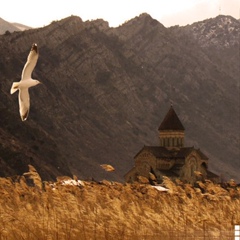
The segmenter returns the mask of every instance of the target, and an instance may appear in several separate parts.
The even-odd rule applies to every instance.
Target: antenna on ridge
[[[222,11],[221,6],[221,0],[218,0],[218,6],[219,4],[218,12],[219,10],[218,14],[221,15],[221,9]]]

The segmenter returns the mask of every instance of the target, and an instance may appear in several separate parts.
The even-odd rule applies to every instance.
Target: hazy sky
[[[72,15],[76,15],[82,18],[83,21],[101,18],[109,22],[109,26],[113,27],[117,26],[145,12],[149,14],[167,27],[174,25],[186,25],[194,22],[203,20],[208,18],[215,17],[220,14],[226,15],[230,15],[238,19],[240,18],[240,0],[114,0],[43,0],[39,1],[25,0],[2,0],[0,10],[0,17],[7,21],[21,23],[33,27],[41,27],[49,24],[54,20],[58,20]]]

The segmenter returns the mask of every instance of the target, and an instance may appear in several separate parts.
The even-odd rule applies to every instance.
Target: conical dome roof
[[[169,110],[161,124],[158,129],[159,130],[179,130],[184,131],[185,129],[182,124],[173,108],[173,106],[171,106]]]

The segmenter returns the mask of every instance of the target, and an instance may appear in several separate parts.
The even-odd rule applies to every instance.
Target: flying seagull
[[[31,75],[33,70],[36,65],[38,58],[39,54],[38,50],[37,45],[38,44],[34,43],[31,49],[24,67],[22,73],[21,80],[18,82],[13,82],[10,92],[12,94],[19,90],[19,96],[18,94],[19,102],[19,110],[22,121],[28,120],[27,119],[29,113],[30,105],[30,99],[29,95],[28,88],[38,85],[40,83],[38,80],[32,79]]]
[[[106,164],[101,164],[103,165],[100,165],[104,170],[110,172],[115,171],[114,167],[110,165]]]

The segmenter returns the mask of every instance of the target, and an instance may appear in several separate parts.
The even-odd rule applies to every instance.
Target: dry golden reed
[[[63,185],[60,180],[54,183],[42,182],[36,171],[32,167],[28,173],[14,180],[7,178],[0,178],[0,240],[22,239],[29,240],[62,240],[117,239],[121,240],[128,239],[157,239],[233,239],[233,225],[240,222],[240,190],[238,186],[228,185],[224,188],[209,181],[205,182],[199,182],[194,186],[180,182],[174,183],[168,178],[164,178],[164,185],[169,188],[169,192],[161,192],[147,184],[123,184],[115,182],[102,181],[101,183],[83,181],[83,185]],[[33,186],[28,185],[25,176],[33,180]]]

